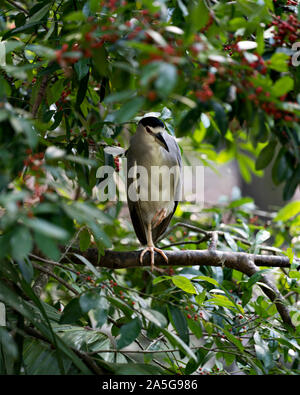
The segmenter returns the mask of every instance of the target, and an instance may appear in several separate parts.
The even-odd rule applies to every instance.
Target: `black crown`
[[[155,117],[149,116],[150,117],[145,117],[140,120],[139,123],[143,125],[144,127],[149,126],[154,128],[156,127],[160,127],[164,128],[165,127],[163,122],[159,119]]]

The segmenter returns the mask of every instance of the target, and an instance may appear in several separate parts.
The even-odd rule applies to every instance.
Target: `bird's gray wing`
[[[169,151],[172,155],[174,161],[174,165],[178,165],[179,167],[179,172],[178,177],[175,181],[175,194],[174,192],[175,199],[173,199],[178,202],[177,203],[181,200],[182,196],[182,161],[181,152],[177,142],[175,138],[167,133],[168,132],[164,132],[163,135],[164,141],[165,139],[167,146],[168,144]]]
[[[134,179],[127,176],[127,199],[128,207],[132,223],[137,237],[142,245],[147,245],[147,240],[146,236],[144,223],[142,219],[140,207],[140,200],[134,201],[130,200],[128,193],[130,186],[134,181]],[[130,148],[126,151],[125,155],[127,159],[127,175],[130,168],[134,166],[134,162]]]
[[[172,212],[162,221],[159,225],[152,229],[152,237],[154,244],[160,236],[164,234],[175,212],[177,207],[178,203],[176,200],[174,203],[174,208]]]
[[[178,205],[179,199],[181,198],[182,178],[182,161],[180,149],[175,139],[170,135],[166,132],[164,132],[163,137],[168,147],[169,151],[172,155],[174,160],[174,166],[178,165],[180,170],[178,178],[175,182],[176,183],[175,187],[174,200],[174,207],[172,212],[156,227],[152,230],[152,234],[153,242],[155,242],[166,230],[175,212]]]

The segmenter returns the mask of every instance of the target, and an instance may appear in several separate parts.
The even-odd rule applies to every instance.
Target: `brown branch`
[[[79,292],[76,290],[65,281],[61,278],[48,269],[48,267],[42,266],[33,262],[32,263],[33,267],[40,271],[45,275],[46,284],[45,283],[37,285],[36,282],[34,286],[35,294],[36,292],[39,296],[45,285],[46,285],[48,281],[48,277],[51,276],[67,288],[73,293],[76,295],[79,295]],[[39,287],[37,290],[38,285]],[[40,276],[39,276],[40,278],[42,277]]]
[[[173,226],[168,229],[158,240],[158,242],[162,241],[164,239],[178,227],[182,227],[188,229],[197,233],[203,234],[205,235],[203,241],[209,240],[209,239],[213,237],[213,234],[224,237],[224,236],[226,232],[221,230],[210,231],[208,230],[203,229],[194,225],[182,222],[178,222]],[[267,246],[263,245],[258,246],[258,247],[260,251],[266,251],[274,253],[276,253],[280,252],[280,250],[274,247]],[[244,244],[250,246],[254,243],[250,241],[238,236],[231,234],[231,236],[235,241],[239,241]],[[165,248],[169,246],[168,244],[167,246],[163,246],[162,248]],[[198,244],[198,241],[195,241],[194,244]],[[187,242],[183,243],[181,244],[187,244]],[[174,243],[170,245],[175,245],[175,243]]]
[[[208,248],[210,250],[216,250],[218,241],[218,233],[216,232],[212,232],[211,236],[211,240],[210,244]]]
[[[6,2],[10,4],[16,8],[22,11],[27,15],[29,15],[29,11],[24,8],[16,2],[12,0],[6,0]]]
[[[45,95],[46,90],[48,82],[49,77],[48,75],[44,75],[42,79],[38,93],[35,101],[32,108],[32,112],[33,118],[36,118],[40,105]]]
[[[47,284],[49,280],[49,276],[51,272],[52,275],[52,266],[48,263],[44,265],[42,270],[39,270],[43,273],[40,273],[38,277],[36,279],[33,285],[33,289],[36,295],[39,296],[40,296],[44,288]]]
[[[285,256],[269,255],[258,255],[239,252],[213,250],[182,250],[172,251],[166,250],[164,251],[168,258],[168,265],[159,254],[155,254],[155,262],[157,266],[193,266],[197,265],[204,266],[228,266],[240,271],[239,262],[247,258],[254,262],[255,266],[278,267],[290,268],[289,258]],[[83,252],[78,251],[78,249],[71,248],[69,253],[76,253],[83,256],[87,259],[95,266],[117,269],[135,267],[150,266],[150,255],[146,254],[141,265],[139,258],[141,251],[129,251],[123,252],[106,250],[104,255],[100,257],[100,261],[98,263],[98,250],[95,248],[91,248]],[[71,261],[77,264],[83,264],[79,259],[73,256]]]
[[[214,250],[193,250],[171,251],[164,251],[168,258],[168,266],[193,266],[197,265],[202,266],[218,266],[232,268],[245,274],[250,277],[259,271],[259,266],[274,267],[290,267],[289,257],[283,256],[249,254],[241,252],[233,252]],[[84,252],[75,251],[90,261],[95,266],[97,266],[115,269],[135,267],[150,266],[150,257],[147,253],[142,264],[139,262],[140,251],[121,252],[115,251],[105,251],[105,253],[98,262],[98,250],[91,248]],[[259,285],[263,291],[275,304],[283,322],[294,328],[289,313],[286,303],[280,293],[267,277],[262,274]],[[164,260],[159,254],[155,254],[155,266],[167,266]],[[75,263],[81,264],[83,263],[73,255],[72,260]]]

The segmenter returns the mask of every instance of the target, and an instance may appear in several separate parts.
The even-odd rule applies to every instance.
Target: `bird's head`
[[[151,116],[150,116],[142,118],[139,122],[138,127],[141,131],[147,135],[154,137],[154,139],[157,143],[161,145],[168,151],[169,151],[168,147],[163,137],[163,133],[165,130],[165,126],[163,122],[159,119],[155,117]]]

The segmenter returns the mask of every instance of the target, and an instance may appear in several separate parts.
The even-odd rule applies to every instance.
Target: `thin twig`
[[[212,250],[216,250],[218,241],[218,232],[212,232],[211,237],[211,241],[209,246],[208,249],[212,251]]]
[[[179,227],[183,227],[187,229],[191,230],[197,233],[201,233],[205,235],[204,242],[212,237],[213,233],[217,233],[220,236],[224,236],[226,232],[220,230],[210,231],[201,228],[193,225],[181,222],[179,222],[167,230],[168,231],[158,239],[157,242],[159,242],[165,238],[177,228]],[[241,237],[237,236],[231,234],[231,236],[235,241],[239,241],[246,245],[251,246],[252,246],[252,242]],[[261,245],[257,247],[262,251],[266,251],[276,253],[280,252],[279,251],[278,249],[272,247]]]
[[[29,11],[28,11],[16,2],[12,0],[6,0],[6,2],[12,5],[16,8],[22,11],[27,15],[29,15]]]
[[[79,292],[76,290],[65,281],[51,271],[44,267],[40,265],[33,262],[32,263],[33,267],[40,271],[44,273],[48,276],[50,276],[54,278],[63,285],[76,295],[79,295]]]

